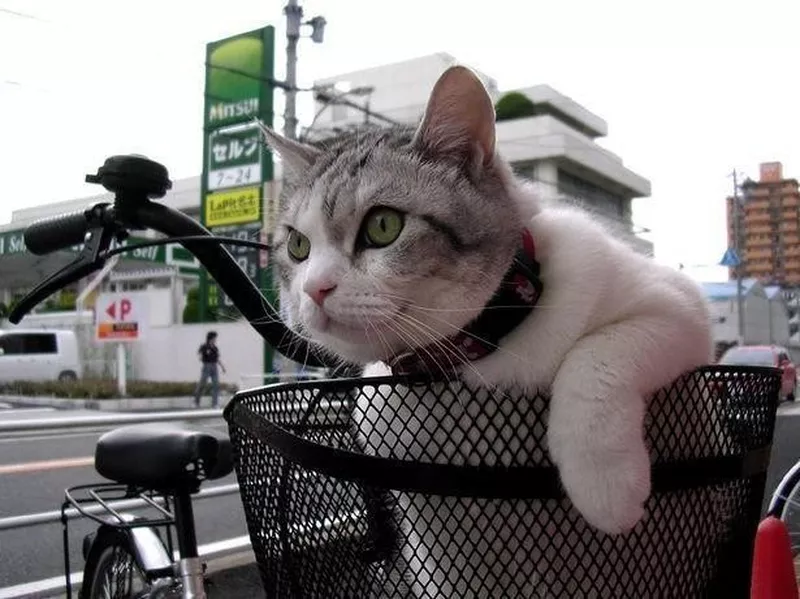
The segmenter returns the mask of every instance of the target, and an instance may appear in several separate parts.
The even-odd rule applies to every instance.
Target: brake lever
[[[83,248],[78,257],[37,285],[22,298],[14,307],[7,319],[13,324],[17,324],[37,305],[59,290],[102,268],[107,260],[104,254],[110,246],[112,240],[122,232],[115,231],[113,226],[103,223],[99,218],[97,224],[88,229]]]

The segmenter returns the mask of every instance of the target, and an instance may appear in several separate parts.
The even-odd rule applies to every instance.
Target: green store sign
[[[269,45],[272,40],[272,27],[268,30],[258,30],[208,44],[207,58],[208,62],[207,69],[206,104],[207,108],[206,121],[208,126],[216,128],[228,124],[250,120],[260,115],[262,92],[265,82],[265,31],[269,34]],[[270,55],[273,49],[269,47]]]
[[[137,248],[123,255],[123,259],[134,260],[179,267],[182,269],[199,270],[199,263],[189,251],[177,244],[172,244],[167,246],[153,246],[145,248]],[[23,254],[29,254],[24,241],[24,229],[0,232],[0,257]],[[145,238],[131,237],[123,243],[112,242],[111,248],[132,244],[143,243],[151,240]],[[75,252],[79,251],[81,246],[77,245],[65,251]]]
[[[0,233],[0,255],[10,255],[23,253],[27,253],[27,249],[24,242],[24,230],[17,230]]]

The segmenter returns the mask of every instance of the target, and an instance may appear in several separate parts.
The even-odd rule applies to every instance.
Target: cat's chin
[[[375,331],[377,327],[373,326],[368,329],[343,323],[326,316],[324,319],[309,323],[308,329],[315,341],[344,360],[363,364],[385,360],[405,348],[388,330]]]
[[[386,361],[397,352],[386,349],[385,345],[379,344],[374,340],[367,342],[363,340],[357,343],[347,341],[340,338],[335,338],[328,336],[318,336],[320,345],[341,359],[347,362],[365,365],[370,363]]]

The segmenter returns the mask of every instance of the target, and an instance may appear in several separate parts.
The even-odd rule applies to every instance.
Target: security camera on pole
[[[296,74],[297,58],[297,44],[300,37],[301,25],[307,25],[312,27],[311,38],[314,43],[323,43],[326,21],[324,17],[317,16],[304,23],[302,22],[303,10],[296,0],[289,0],[284,10],[287,20],[286,33],[287,37],[285,91],[284,136],[290,139],[296,139],[297,124],[296,109],[296,102],[297,80]]]

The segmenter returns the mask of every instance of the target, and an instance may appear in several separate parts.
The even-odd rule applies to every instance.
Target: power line
[[[238,69],[222,65],[206,62],[205,64],[208,68],[222,70],[228,72],[247,78],[263,82],[282,89],[298,92],[305,92],[316,91],[320,89],[315,87],[303,88],[292,85],[290,85],[283,81],[268,77],[262,77],[262,76]]]
[[[41,22],[49,22],[48,20],[28,13],[25,13],[9,9],[4,7],[0,7],[0,13],[8,14],[15,17],[27,19],[36,21]]]
[[[340,96],[335,96],[329,95],[323,92],[317,92],[315,99],[320,99],[325,102],[331,104],[340,104],[360,111],[365,115],[369,117],[373,117],[394,126],[400,126],[403,124],[398,121],[382,114],[374,111],[364,106],[358,104]]]

